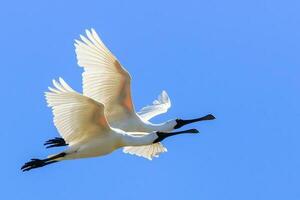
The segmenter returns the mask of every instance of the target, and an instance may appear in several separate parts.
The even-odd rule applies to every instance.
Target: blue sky
[[[163,1],[57,1],[12,1],[1,2],[0,13],[1,75],[1,147],[2,157],[0,169],[0,199],[113,199],[203,199],[207,200],[300,199],[300,158],[299,108],[300,96],[300,56],[300,2],[295,0],[259,0]],[[62,77],[76,89],[81,92],[81,70],[76,63],[73,41],[88,28],[94,27],[107,45],[132,75],[132,93],[137,110],[153,101],[163,89],[167,90],[172,100],[172,108],[168,113],[153,119],[158,122],[177,117],[190,118],[213,113],[218,120],[195,124],[188,127],[200,129],[201,134],[174,137],[164,142],[169,152],[152,161],[124,154],[119,150],[108,156],[60,163],[26,173],[20,172],[20,166],[32,157],[42,157],[59,150],[45,150],[42,144],[46,140],[59,135],[52,122],[52,114],[46,103],[43,95],[53,78]]]

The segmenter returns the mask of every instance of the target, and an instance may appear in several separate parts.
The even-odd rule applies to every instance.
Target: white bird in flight
[[[51,88],[51,92],[46,92],[46,97],[48,104],[52,109],[54,116],[54,122],[60,134],[68,144],[68,149],[58,154],[52,155],[45,159],[33,159],[22,166],[21,170],[26,171],[44,166],[58,161],[99,156],[106,155],[119,148],[127,146],[136,146],[156,144],[168,137],[179,134],[188,133],[197,133],[199,132],[195,129],[170,133],[166,133],[157,131],[149,133],[139,132],[126,132],[122,130],[111,127],[108,123],[104,113],[104,105],[86,96],[81,95],[75,91],[61,79],[59,83],[54,80],[55,89]]]
[[[82,95],[73,90],[61,77],[58,81],[53,81],[55,88],[49,88],[50,92],[46,92],[46,97],[48,104],[52,108],[54,116],[54,123],[58,130],[62,138],[55,138],[46,142],[47,148],[52,147],[69,145],[69,149],[63,153],[55,155],[43,160],[35,159],[27,163],[23,166],[23,170],[27,170],[65,159],[97,156],[106,154],[120,147],[124,147],[124,152],[151,159],[166,151],[166,149],[160,142],[163,138],[180,133],[193,132],[197,131],[193,129],[181,132],[167,133],[188,124],[200,121],[216,119],[211,114],[198,118],[189,120],[177,119],[158,124],[154,124],[148,121],[158,115],[167,112],[171,105],[170,99],[165,91],[150,105],[143,108],[137,114],[134,108],[131,96],[131,76],[122,66],[116,58],[103,43],[93,28],[91,31],[86,30],[87,37],[80,35],[81,40],[75,40],[76,53],[79,66],[84,67],[83,78],[83,93]],[[87,149],[80,154],[79,149]],[[75,155],[74,151],[77,147],[77,154]],[[94,138],[95,136],[99,141]]]

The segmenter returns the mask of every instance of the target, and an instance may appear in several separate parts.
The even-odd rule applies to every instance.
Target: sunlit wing
[[[54,88],[49,88],[50,91],[45,93],[46,99],[49,107],[51,107],[53,112],[54,118],[54,123],[58,130],[60,134],[65,140],[69,144],[75,143],[83,138],[95,136],[99,134],[105,134],[110,128],[108,124],[104,115],[104,106],[100,103],[95,101],[89,97],[83,96],[72,89],[64,80],[60,78],[58,82],[54,80],[53,81]]]
[[[157,100],[154,100],[152,105],[149,105],[141,109],[138,113],[138,114],[142,119],[147,121],[156,116],[161,114],[166,113],[171,106],[171,102],[169,97],[165,90],[158,96]]]
[[[78,62],[78,65],[84,68],[83,77],[83,94],[99,102],[104,104],[106,117],[109,119],[118,116],[119,118],[123,118],[135,112],[132,101],[131,96],[130,84],[131,80],[129,73],[124,69],[116,58],[103,43],[93,28],[92,31],[86,30],[86,37],[81,35],[81,41],[75,40],[76,53]]]

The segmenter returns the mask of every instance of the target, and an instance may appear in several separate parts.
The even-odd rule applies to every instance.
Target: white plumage
[[[54,123],[63,139],[72,147],[82,146],[82,141],[92,140],[90,139],[101,134],[106,134],[111,131],[111,129],[106,120],[104,113],[104,108],[103,104],[88,97],[80,94],[74,90],[60,77],[58,82],[54,79],[53,82],[54,88],[49,87],[50,92],[46,92],[45,94],[48,106],[52,108],[54,119]],[[147,158],[151,160],[153,157],[157,157],[159,153],[167,151],[166,150],[161,143],[157,143],[143,146],[127,146],[128,144],[124,143],[124,144],[119,141],[118,147],[125,146],[123,152],[133,154]],[[145,132],[139,132],[135,131],[126,133],[127,134],[141,137],[150,134]],[[114,130],[122,135],[126,134],[121,130],[114,128]],[[147,143],[153,143],[152,139]]]
[[[56,88],[49,88],[50,92],[46,92],[46,97],[49,107],[51,107],[54,115],[54,123],[60,134],[69,145],[69,149],[65,152],[69,154],[63,158],[65,159],[98,156],[107,154],[120,147],[127,146],[132,144],[137,145],[151,144],[157,137],[154,133],[146,134],[148,133],[141,133],[135,132],[130,134],[118,129],[110,127],[104,114],[104,105],[86,96],[81,95],[75,91],[60,77],[59,82],[53,80],[53,84]],[[150,137],[142,137],[148,135]],[[135,139],[141,139],[138,141]]]
[[[156,116],[161,114],[166,113],[171,106],[171,102],[169,97],[165,90],[158,96],[158,99],[153,101],[153,104],[151,105],[146,106],[139,111],[138,114],[143,120],[147,121]]]
[[[201,118],[190,120],[182,120],[180,119],[172,120],[159,124],[154,124],[148,121],[152,118],[167,111],[171,106],[171,101],[166,91],[163,91],[156,101],[155,99],[152,105],[146,106],[136,113],[131,95],[131,76],[104,44],[93,28],[91,31],[86,30],[86,36],[80,35],[81,40],[75,40],[75,48],[79,66],[83,67],[84,71],[82,74],[83,86],[83,95],[74,90],[60,77],[58,81],[53,80],[54,87],[49,87],[49,91],[45,93],[48,106],[52,108],[54,119],[54,123],[62,137],[47,141],[46,144],[52,144],[48,147],[70,145],[66,151],[43,160],[35,159],[25,164],[22,168],[24,171],[43,166],[60,160],[71,159],[104,155],[109,153],[120,147],[124,147],[124,152],[146,158],[151,160],[154,157],[158,157],[160,153],[168,151],[160,142],[165,138],[173,135],[190,132],[195,133],[195,129],[173,133],[167,133],[184,125],[198,121],[214,119],[211,114]]]

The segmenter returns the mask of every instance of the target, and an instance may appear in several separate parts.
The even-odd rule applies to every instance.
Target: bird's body
[[[60,159],[61,160],[93,157],[101,156],[109,154],[115,150],[122,147],[129,146],[136,146],[147,145],[152,144],[154,140],[159,137],[154,133],[150,133],[146,135],[140,136],[133,136],[134,133],[128,134],[126,132],[119,129],[112,128],[104,134],[100,133],[96,136],[91,139],[90,137],[84,139],[79,142],[69,146],[67,150],[63,152],[67,155]]]
[[[96,32],[92,29],[91,31],[86,31],[87,37],[81,36],[81,41],[77,40],[75,44],[77,57],[79,66],[83,67],[84,71],[82,75],[83,79],[83,95],[74,90],[61,78],[57,81],[53,80],[54,89],[49,87],[50,92],[45,92],[48,106],[52,108],[54,116],[54,123],[62,137],[53,139],[46,142],[47,147],[64,146],[68,145],[67,150],[43,160],[35,159],[25,164],[22,168],[25,171],[59,161],[64,160],[99,156],[106,155],[119,148],[124,147],[124,152],[144,157],[150,160],[167,150],[160,142],[167,137],[183,133],[194,133],[199,132],[194,129],[171,133],[167,133],[173,130],[194,122],[214,119],[214,115],[209,115],[199,118],[191,120],[174,119],[160,124],[153,124],[149,120],[158,115],[167,112],[171,105],[171,102],[167,93],[164,90],[159,97],[150,105],[142,108],[140,112],[136,112],[134,106],[131,96],[131,76],[104,44],[100,39]]]

